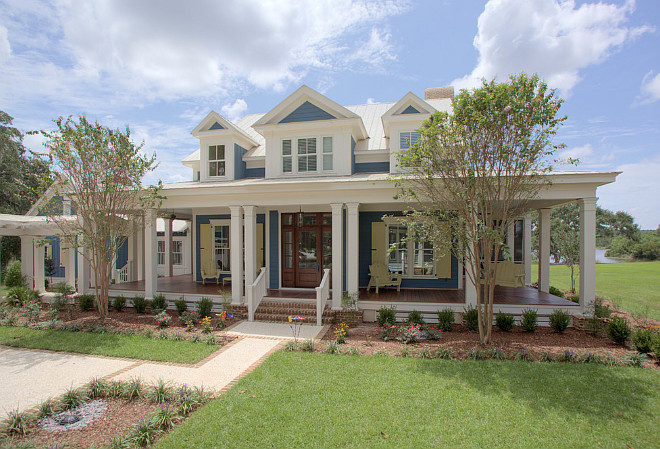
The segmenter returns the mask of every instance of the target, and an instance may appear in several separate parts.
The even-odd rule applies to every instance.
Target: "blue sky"
[[[55,117],[82,114],[113,127],[130,126],[137,141],[144,140],[146,151],[155,151],[161,164],[148,181],[160,178],[165,182],[188,180],[192,174],[179,161],[198,147],[190,132],[211,109],[234,121],[248,113],[266,112],[304,83],[343,105],[399,100],[409,90],[422,97],[424,88],[451,85],[461,88],[474,87],[481,77],[503,79],[516,72],[539,73],[566,100],[561,112],[569,117],[557,140],[568,146],[562,155],[581,158],[580,170],[623,170],[616,183],[598,189],[599,203],[606,208],[630,212],[644,229],[656,229],[660,221],[660,0],[618,1],[488,0],[461,1],[239,0],[182,2],[175,0],[68,0],[48,2],[31,0],[0,0],[0,108],[15,118],[14,124],[24,131],[50,127]],[[35,150],[41,149],[38,136],[28,136],[25,143]]]

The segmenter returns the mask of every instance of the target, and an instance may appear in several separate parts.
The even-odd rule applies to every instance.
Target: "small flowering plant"
[[[344,322],[340,322],[334,332],[335,336],[335,343],[338,344],[345,344],[346,342],[346,338],[348,334],[349,326]]]
[[[194,331],[196,327],[195,328],[195,323],[192,321],[188,321],[184,324],[186,324],[186,332],[190,332]]]
[[[187,324],[187,323],[192,322],[193,326],[198,322],[199,322],[200,316],[198,312],[196,311],[186,311],[181,314],[180,318],[183,322]]]
[[[384,341],[388,341],[394,339],[397,331],[397,326],[393,324],[385,323],[380,328],[380,336]]]
[[[234,315],[227,313],[227,311],[223,311],[223,312],[219,314],[215,314],[218,319],[216,326],[219,329],[223,327],[224,326],[227,319],[233,319]]]
[[[411,324],[403,328],[402,333],[399,339],[405,344],[413,343],[417,341],[419,337],[422,330],[420,324]]]
[[[211,333],[213,329],[211,321],[211,317],[204,317],[201,322],[202,332],[202,333],[207,334]]]
[[[171,318],[166,312],[167,311],[161,311],[159,314],[154,317],[157,324],[160,328],[166,327],[170,324],[172,319]]]
[[[294,342],[297,343],[302,325],[305,319],[304,317],[296,316],[288,316],[288,319],[290,327],[292,331]]]

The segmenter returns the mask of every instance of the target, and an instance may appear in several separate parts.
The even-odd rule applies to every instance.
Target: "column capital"
[[[241,213],[241,206],[234,205],[229,207],[231,215],[237,215]]]
[[[336,212],[338,213],[342,211],[343,209],[344,203],[330,203],[331,209],[333,213]]]
[[[244,213],[246,216],[250,216],[254,215],[256,210],[256,206],[252,205],[246,205],[244,206],[243,207]]]
[[[361,204],[356,202],[352,202],[350,203],[346,203],[346,204],[349,214],[354,214],[358,212],[359,204]]]
[[[589,197],[585,198],[582,198],[579,200],[581,205],[587,209],[595,210],[598,198],[596,197]]]

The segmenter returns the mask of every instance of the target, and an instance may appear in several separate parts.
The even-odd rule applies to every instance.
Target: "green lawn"
[[[186,363],[192,364],[200,361],[218,349],[218,346],[184,341],[161,340],[134,335],[99,334],[86,332],[73,332],[57,330],[38,330],[21,327],[10,327],[0,326],[0,344],[16,347],[99,355],[117,357],[122,357],[156,361]]]
[[[157,443],[157,449],[273,447],[307,448],[311,447],[392,448],[457,447],[464,448],[542,448],[557,447],[592,448],[659,447],[658,426],[660,419],[660,376],[657,371],[574,364],[482,361],[478,362],[429,360],[405,358],[341,356],[321,354],[277,352],[225,394],[206,405]]]
[[[660,320],[660,261],[652,262],[639,262],[608,264],[596,264],[596,294],[613,302],[627,311],[636,314],[645,315],[656,320]],[[558,288],[570,289],[570,271],[567,266],[553,265],[550,268],[550,284]],[[537,282],[538,269],[535,264],[532,268],[532,282]],[[576,277],[576,289],[580,287]]]

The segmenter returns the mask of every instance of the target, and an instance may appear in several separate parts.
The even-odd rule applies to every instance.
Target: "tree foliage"
[[[80,248],[89,263],[93,273],[99,314],[104,319],[108,312],[108,292],[112,271],[112,266],[122,245],[133,232],[134,224],[140,225],[144,219],[145,208],[159,207],[162,198],[159,194],[161,184],[144,188],[141,183],[142,178],[156,167],[155,155],[146,156],[141,153],[142,144],[137,146],[131,141],[130,130],[113,130],[98,123],[91,123],[83,115],[76,120],[71,117],[55,119],[56,130],[52,131],[43,131],[55,180],[46,194],[71,201],[75,206],[77,220],[68,220],[60,215],[60,207],[51,207],[57,202],[51,202],[42,211],[57,224],[63,237],[62,245]]]
[[[40,183],[44,180],[49,181],[49,170],[46,161],[41,157],[27,150],[23,144],[23,134],[16,128],[12,126],[13,118],[5,112],[0,111],[0,213],[11,214],[25,214],[38,199]],[[8,261],[13,258],[20,258],[20,238],[13,236],[3,236],[2,241],[2,258],[0,266],[5,267]]]
[[[436,248],[450,248],[459,259],[465,261],[467,277],[477,286],[477,302],[480,338],[483,343],[490,343],[493,317],[493,302],[497,264],[482,262],[498,260],[504,242],[507,228],[530,208],[529,203],[549,182],[546,175],[552,169],[551,158],[555,150],[561,147],[552,143],[552,139],[565,118],[556,116],[562,102],[538,77],[523,74],[511,77],[505,84],[484,80],[481,87],[469,91],[463,90],[453,99],[453,113],[436,112],[418,129],[421,136],[417,143],[398,154],[402,173],[394,179],[409,208],[404,220],[412,230],[408,234],[432,242]]]

